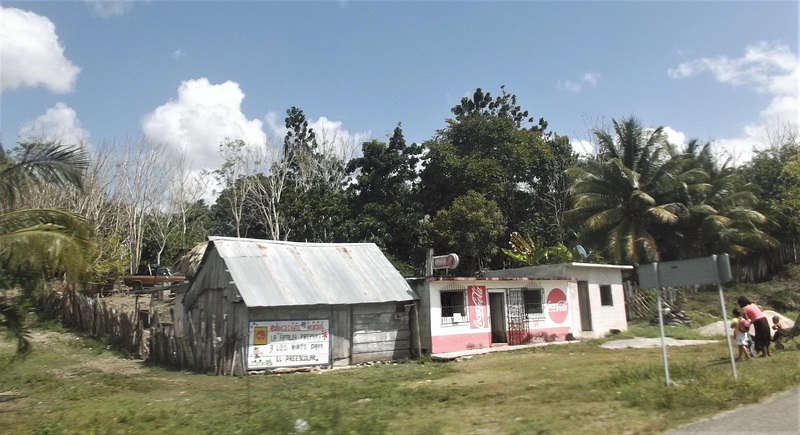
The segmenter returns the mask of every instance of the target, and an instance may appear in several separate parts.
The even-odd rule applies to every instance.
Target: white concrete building
[[[434,354],[504,345],[524,344],[537,342],[600,337],[612,331],[625,331],[627,326],[622,270],[631,270],[632,266],[625,266],[579,263],[557,264],[484,272],[478,277],[432,277],[417,283],[416,290],[420,298],[419,323],[421,352]]]

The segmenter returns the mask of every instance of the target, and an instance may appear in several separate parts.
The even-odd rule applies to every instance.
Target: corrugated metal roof
[[[291,306],[295,305],[375,303],[418,299],[406,281],[375,244],[365,243],[332,244],[324,243],[305,243],[219,237],[208,238],[224,261],[247,307]]]

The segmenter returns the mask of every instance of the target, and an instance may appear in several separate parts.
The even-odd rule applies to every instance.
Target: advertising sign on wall
[[[547,312],[550,318],[554,323],[559,324],[563,323],[567,319],[569,312],[569,307],[566,295],[560,288],[554,288],[548,293],[546,306],[547,308]]]
[[[287,367],[329,365],[330,360],[330,332],[328,319],[261,321],[250,322],[250,335],[247,353],[247,370],[254,370]]]
[[[486,286],[468,286],[468,292],[467,290],[471,330],[472,329],[482,329],[488,327],[487,304],[487,293]]]

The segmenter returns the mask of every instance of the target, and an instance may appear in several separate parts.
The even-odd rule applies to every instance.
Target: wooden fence
[[[211,322],[203,322],[196,328],[189,315],[185,332],[178,331],[176,325],[160,323],[158,312],[153,315],[150,337],[150,351],[149,360],[180,369],[186,369],[201,373],[213,373],[217,375],[240,375],[246,373],[245,362],[246,354],[245,345],[246,337],[239,337],[235,339],[220,337],[215,334],[216,318],[212,315]],[[227,326],[227,322],[223,322],[223,330]]]
[[[135,358],[154,362],[171,367],[203,373],[213,373],[219,375],[245,374],[244,363],[244,349],[239,349],[245,340],[220,340],[214,333],[215,320],[201,324],[197,329],[190,319],[186,333],[179,337],[174,325],[170,323],[162,323],[161,318],[170,317],[156,310],[138,310],[138,301],[128,313],[109,306],[103,298],[92,297],[73,291],[66,291],[60,294],[54,292],[48,301],[48,309],[52,312],[61,314],[64,324],[97,338],[106,338],[118,349]]]
[[[57,312],[60,304],[64,324],[89,334],[94,337],[107,337],[119,349],[133,357],[143,359],[147,359],[146,330],[144,326],[145,318],[141,316],[137,310],[130,312],[124,312],[108,306],[103,299],[89,297],[74,291],[66,291],[60,295],[54,294],[48,301],[52,311]]]

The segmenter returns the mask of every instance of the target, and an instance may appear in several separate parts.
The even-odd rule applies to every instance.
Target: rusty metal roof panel
[[[291,306],[295,305],[375,303],[412,300],[418,298],[406,281],[374,243],[306,243],[220,237],[208,237],[223,260],[247,307]]]

